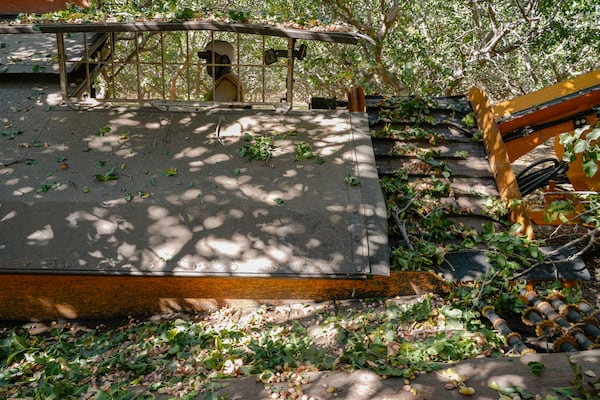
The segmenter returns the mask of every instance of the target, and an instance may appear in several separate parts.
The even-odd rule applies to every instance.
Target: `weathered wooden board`
[[[227,305],[249,305],[274,304],[286,300],[311,300],[316,301],[340,299],[390,297],[428,293],[446,293],[449,287],[432,273],[394,272],[388,277],[376,277],[369,279],[355,279],[337,280],[327,279],[208,277],[201,278],[173,277],[96,276],[5,274],[0,276],[0,320],[38,320],[98,318],[186,311],[191,312],[212,309]]]

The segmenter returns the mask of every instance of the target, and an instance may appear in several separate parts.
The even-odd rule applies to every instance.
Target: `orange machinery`
[[[502,136],[508,158],[511,163],[525,155],[548,140],[554,137],[554,152],[558,163],[562,158],[565,149],[556,136],[587,126],[597,126],[600,115],[600,70],[591,72],[493,106],[492,108],[499,131]],[[569,165],[565,172],[567,178],[575,191],[600,191],[600,173],[590,178],[583,171],[581,154],[577,160]],[[544,224],[543,211],[530,208],[528,216],[538,224]],[[547,196],[547,201],[556,199],[556,196]],[[571,195],[566,191],[561,198],[566,198]],[[552,180],[550,186],[553,191]]]

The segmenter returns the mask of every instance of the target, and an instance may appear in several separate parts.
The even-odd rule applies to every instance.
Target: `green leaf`
[[[283,205],[285,202],[284,200],[278,197],[276,198],[274,198],[273,201],[279,205]]]
[[[16,136],[22,134],[22,131],[18,130],[10,129],[12,130],[4,130],[0,132],[2,136],[6,137],[9,139],[15,139]]]
[[[586,138],[586,140],[590,142],[600,139],[600,128],[596,128],[587,133]]]
[[[103,137],[106,133],[110,132],[110,127],[106,126],[99,128],[98,129],[96,133],[96,136],[101,137]]]
[[[545,366],[542,362],[532,361],[527,364],[532,374],[536,376],[540,376],[542,372],[545,368]]]
[[[177,20],[188,20],[194,18],[195,14],[195,11],[190,8],[186,7],[176,12],[175,16]]]
[[[39,193],[43,193],[47,192],[52,189],[57,189],[60,185],[60,183],[55,181],[53,182],[48,182],[50,183],[44,182],[40,184],[40,188],[35,192]]]
[[[297,161],[301,160],[310,159],[314,158],[315,156],[311,149],[310,145],[305,142],[302,142],[297,145],[296,155],[296,159]]]
[[[592,160],[587,160],[587,161],[583,163],[583,170],[586,176],[591,177],[595,176],[598,170],[598,164],[596,161]]]
[[[568,132],[566,132],[559,135],[559,140],[562,145],[567,146],[570,144],[572,144],[576,139],[575,137]]]
[[[95,395],[94,399],[97,400],[112,400],[113,398],[111,395],[101,390],[98,390]]]
[[[531,399],[535,397],[532,393],[528,391],[524,388],[520,386],[511,386],[501,389],[500,392],[501,393],[505,395],[512,395],[519,394],[521,398],[522,399],[526,400]]]
[[[95,175],[96,180],[97,180],[101,182],[105,182],[119,179],[119,175],[115,172],[116,168],[112,167],[104,174],[99,174]]]
[[[566,396],[568,397],[576,395],[577,393],[574,387],[566,387],[562,388],[558,387],[553,387],[552,390],[558,394],[562,396]]]
[[[240,175],[241,172],[239,168],[234,168],[232,171],[232,175],[236,177]]]
[[[587,141],[583,140],[580,140],[576,142],[574,148],[574,152],[577,154],[585,152],[588,149],[589,145]]]
[[[177,176],[178,174],[177,168],[169,168],[164,170],[163,171],[163,175],[168,177]]]
[[[347,174],[345,178],[345,183],[349,186],[357,186],[361,184],[361,180],[356,177],[351,175],[352,174]]]

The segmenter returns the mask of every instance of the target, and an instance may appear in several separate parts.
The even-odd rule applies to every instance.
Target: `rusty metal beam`
[[[15,34],[58,33],[87,32],[144,32],[201,30],[218,31],[284,37],[295,39],[300,39],[351,44],[357,44],[360,36],[351,32],[323,31],[296,29],[273,26],[209,21],[157,22],[159,21],[141,21],[130,23],[100,23],[96,22],[90,23],[44,23],[28,25],[0,23],[0,33]]]

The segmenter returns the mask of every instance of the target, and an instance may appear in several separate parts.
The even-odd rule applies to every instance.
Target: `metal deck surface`
[[[37,33],[28,35],[16,34],[0,34],[0,73],[7,74],[59,74],[58,56],[56,40],[56,35],[49,33]],[[70,60],[78,61],[85,52],[84,43],[84,37],[82,33],[74,33],[65,37],[65,50]],[[70,62],[66,64],[66,72],[71,73],[76,66],[76,62]]]
[[[125,108],[78,112],[50,102],[57,98],[54,86],[18,84],[1,81],[0,110],[3,124],[0,151],[0,273],[95,274],[121,275],[349,277],[389,273],[386,212],[379,184],[366,115],[337,111],[301,111],[213,110],[194,113]],[[255,138],[266,134],[274,137],[272,158],[267,162],[249,160],[240,155],[246,133]],[[296,160],[297,145],[305,142],[325,161]],[[101,182],[95,175],[105,175],[112,168],[118,179]]]

